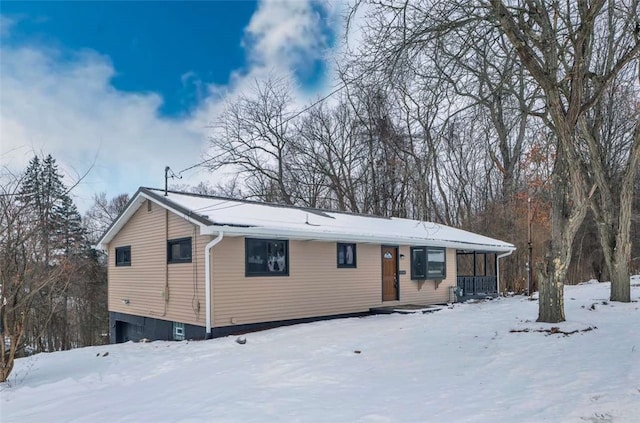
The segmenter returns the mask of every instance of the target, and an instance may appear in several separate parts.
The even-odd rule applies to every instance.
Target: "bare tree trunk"
[[[561,299],[561,293],[550,295],[545,290],[560,290],[571,258],[571,245],[576,233],[586,214],[585,178],[588,173],[579,157],[580,140],[577,136],[578,122],[584,119],[584,115],[601,102],[604,92],[624,67],[637,56],[640,46],[638,39],[629,39],[621,54],[602,68],[594,84],[590,64],[596,57],[593,52],[596,24],[605,4],[605,0],[595,0],[591,2],[578,2],[574,5],[567,5],[566,11],[557,3],[548,5],[535,1],[527,2],[521,7],[508,6],[500,0],[490,0],[491,9],[521,60],[544,92],[546,100],[546,113],[543,117],[557,138],[556,163],[553,182],[551,243],[543,276],[548,286],[541,289],[539,321],[554,321],[554,315],[544,308],[556,302],[547,299]],[[558,38],[559,24],[567,34],[565,43],[560,43]],[[615,28],[607,28],[611,37],[622,34],[621,41],[625,38],[624,33],[617,33]],[[566,175],[569,179],[563,180],[560,175]],[[566,77],[558,79],[564,71]],[[564,20],[557,20],[564,13]]]
[[[631,258],[631,222],[635,179],[640,165],[640,121],[636,126],[634,133],[634,144],[631,151],[626,171],[622,183],[620,198],[620,209],[618,223],[618,231],[616,237],[616,247],[613,252],[613,256],[611,274],[611,295],[610,299],[613,301],[630,302],[630,287],[629,270]]]
[[[613,129],[606,127],[603,131],[602,124],[602,109],[597,109],[591,125],[587,124],[587,119],[581,117],[578,122],[583,137],[588,145],[590,174],[593,184],[593,192],[590,199],[596,220],[600,243],[604,260],[611,279],[611,301],[630,302],[630,290],[629,269],[631,258],[631,225],[634,185],[640,162],[640,123],[636,123],[629,141],[624,139],[628,133],[613,132],[614,136],[608,134],[625,125],[615,125]],[[618,163],[605,155],[607,151],[624,151],[628,151],[628,157],[625,163]],[[637,117],[637,111],[629,116]]]
[[[568,171],[565,158],[558,157],[556,161],[552,183],[553,190],[552,195],[552,206],[551,239],[544,265],[538,265],[539,295],[539,312],[537,322],[556,323],[565,321],[564,304],[564,284],[567,274],[571,257],[573,240],[586,214],[586,205],[579,209],[574,209],[571,217],[567,218],[568,209],[570,200],[570,192],[566,178]]]

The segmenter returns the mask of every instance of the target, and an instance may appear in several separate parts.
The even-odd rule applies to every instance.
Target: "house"
[[[440,304],[474,296],[495,295],[498,291],[498,259],[516,249],[512,244],[439,224],[399,218],[386,218],[307,208],[287,206],[145,188],[140,188],[125,209],[100,239],[99,246],[108,253],[108,301],[111,342],[123,342],[128,340],[206,338],[322,318],[364,314],[377,307],[413,304]],[[458,269],[465,260],[468,264],[464,275],[458,275]]]

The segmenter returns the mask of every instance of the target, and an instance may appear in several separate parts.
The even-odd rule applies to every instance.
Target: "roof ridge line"
[[[168,193],[191,196],[195,197],[215,199],[229,201],[236,201],[250,204],[265,205],[282,208],[301,210],[316,213],[334,213],[355,216],[367,217],[388,220],[394,219],[409,219],[393,216],[382,216],[378,215],[346,211],[313,207],[292,205],[256,200],[229,197],[180,191],[172,190],[167,190]],[[144,187],[139,187],[147,190],[165,192],[165,190],[160,188]],[[418,220],[421,222],[431,223],[440,225],[440,223]]]

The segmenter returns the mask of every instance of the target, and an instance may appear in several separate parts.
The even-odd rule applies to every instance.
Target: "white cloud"
[[[245,30],[246,37],[246,44],[250,50],[249,55],[250,59],[260,66],[268,65],[273,66],[283,66],[287,68],[305,66],[311,60],[318,59],[326,48],[327,39],[322,29],[321,15],[318,9],[321,5],[308,1],[297,1],[265,0],[260,3],[257,10]]]
[[[52,154],[69,177],[66,184],[71,184],[75,176],[88,170],[95,158],[96,163],[77,191],[80,202],[87,202],[95,192],[106,191],[111,195],[133,191],[140,185],[161,186],[163,179],[163,171],[165,164],[180,169],[198,161],[205,137],[204,123],[198,128],[197,123],[162,118],[157,113],[163,99],[152,93],[128,93],[115,90],[109,83],[115,71],[108,59],[93,52],[82,52],[70,61],[60,61],[58,51],[29,47],[5,47],[3,49],[3,64],[0,76],[1,93],[0,122],[2,161],[16,170],[22,169],[34,154]]]
[[[223,108],[226,102],[231,100],[240,94],[251,95],[257,81],[269,78],[288,78],[293,91],[292,108],[300,108],[318,98],[324,92],[310,93],[300,88],[293,75],[308,66],[316,60],[326,58],[340,48],[331,49],[328,43],[327,30],[340,32],[342,23],[338,16],[344,12],[344,3],[333,1],[291,0],[262,0],[245,30],[245,39],[243,43],[250,68],[232,73],[228,84],[224,86],[212,85],[208,86],[208,96],[194,113],[194,120],[212,122]],[[331,68],[326,91],[331,90],[333,68]],[[334,62],[327,62],[331,67]]]
[[[288,75],[327,53],[326,24],[319,19],[335,19],[337,7],[329,3],[320,4],[309,1],[276,1],[266,0],[261,2],[246,29],[247,68],[233,72],[226,86],[209,86],[202,89],[204,98],[190,116],[179,118],[167,118],[159,115],[162,98],[156,93],[119,91],[111,85],[111,79],[117,72],[107,56],[91,50],[68,52],[38,45],[19,44],[3,45],[0,75],[0,163],[16,171],[22,170],[34,154],[52,154],[69,177],[68,185],[76,175],[84,173],[95,159],[96,163],[87,177],[75,192],[80,208],[87,208],[93,194],[104,190],[110,197],[123,192],[133,193],[138,186],[162,186],[164,166],[169,164],[176,172],[200,161],[207,146],[208,124],[213,121],[227,100],[243,92],[250,91],[256,81],[274,73]],[[179,182],[193,183],[214,178],[203,169],[185,173],[189,178]],[[14,22],[0,14],[1,36],[8,37]],[[182,76],[182,84],[198,84],[197,75],[187,73]],[[306,103],[308,94],[298,94],[299,103]]]

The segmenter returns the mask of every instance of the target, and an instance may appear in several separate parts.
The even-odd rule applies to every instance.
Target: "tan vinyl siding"
[[[382,302],[381,255],[381,246],[372,244],[357,244],[357,268],[337,268],[336,257],[337,243],[310,241],[289,241],[289,276],[245,277],[245,238],[226,238],[214,248],[212,256],[213,304],[213,323],[214,327],[321,316],[368,311],[372,307],[390,304],[431,304],[448,302],[449,296],[449,286],[455,286],[455,250],[447,250],[447,277],[436,290],[434,281],[410,281],[409,247],[401,247],[398,252],[406,257],[399,262],[400,270],[406,270],[406,275],[400,275],[400,301]]]
[[[366,311],[381,299],[380,247],[376,245],[357,244],[357,268],[337,268],[337,243],[289,240],[289,276],[245,277],[245,238],[225,238],[213,251],[213,276],[214,326],[262,322],[339,314]]]
[[[404,246],[399,249],[399,254],[405,257],[399,261],[399,269],[407,273],[399,276],[400,286],[400,301],[387,303],[391,304],[441,304],[450,301],[450,287],[456,286],[457,282],[456,273],[456,253],[455,249],[447,249],[446,258],[446,278],[439,283],[436,289],[436,282],[432,280],[411,280],[410,257],[410,247]]]
[[[245,239],[241,237],[226,237],[212,249],[212,284],[213,326],[217,327],[362,312],[381,305],[408,304],[435,304],[449,301],[450,287],[456,284],[456,250],[447,249],[447,277],[437,287],[434,281],[411,281],[410,276],[410,247],[399,247],[399,270],[406,273],[399,276],[400,301],[382,302],[382,269],[381,246],[376,244],[356,244],[357,268],[337,268],[337,242],[289,240],[289,276],[245,277]],[[205,326],[205,292],[204,256],[205,246],[214,236],[200,236],[198,227],[154,203],[150,212],[144,203],[109,244],[109,311]],[[166,264],[167,239],[174,239],[192,237],[192,262]],[[131,266],[115,267],[115,247],[131,246]],[[165,284],[166,276],[169,285],[167,302]],[[129,304],[123,304],[124,299],[129,300]]]
[[[174,214],[169,212],[169,240],[187,237],[192,237],[192,263],[172,263],[168,265],[169,274],[170,296],[168,304],[167,315],[170,316],[169,320],[204,326],[205,322],[205,279],[204,250],[211,237],[199,236],[199,228]]]
[[[136,212],[109,244],[108,266],[109,288],[108,303],[111,311],[203,326],[205,322],[204,282],[204,247],[211,237],[198,236],[198,228],[176,215],[154,204],[149,212],[145,203]],[[168,215],[168,239],[192,237],[192,263],[166,264],[167,235],[166,229]],[[115,247],[131,245],[131,266],[115,267]],[[168,272],[168,300],[165,305],[165,288],[166,272]],[[128,299],[130,304],[124,304],[123,299]]]

